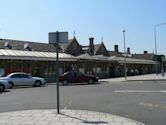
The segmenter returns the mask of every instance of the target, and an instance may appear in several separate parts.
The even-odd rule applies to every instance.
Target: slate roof
[[[24,47],[25,44],[28,44],[30,47],[32,51],[36,51],[47,52],[54,52],[56,51],[56,47],[52,44],[44,43],[33,42],[27,41],[16,40],[4,39],[0,39],[0,49],[6,49],[5,44],[6,43],[8,43],[12,48],[10,49],[15,50],[26,50]]]
[[[112,51],[108,51],[110,56],[123,57],[122,53],[123,54],[124,53],[120,52]]]
[[[94,54],[96,54],[96,53],[100,47],[102,45],[100,44],[95,44],[94,47]]]
[[[102,44],[94,44],[94,55],[95,55],[97,51],[101,45]],[[89,49],[89,46],[82,46],[84,45],[81,46],[84,52],[84,53],[88,53]]]
[[[152,53],[146,53],[144,54],[133,54],[132,57],[134,58],[141,59],[154,60],[155,60],[154,54]]]
[[[25,44],[28,44],[30,47],[32,51],[49,52],[56,52],[56,48],[53,44],[43,43],[34,42],[28,41],[16,40],[4,39],[0,39],[0,49],[6,49],[5,44],[6,43],[7,43],[13,48],[10,50],[25,50],[23,51],[27,50],[24,48]],[[139,59],[154,60],[154,54],[152,53],[147,53],[145,54],[132,54],[131,58]],[[59,43],[59,45],[62,49],[64,53],[65,51],[68,47],[69,47],[71,43],[74,39],[75,38],[68,40],[68,43]],[[110,56],[123,57],[124,57],[122,52],[108,51]],[[96,53],[100,47],[102,43],[100,44],[95,44],[94,47],[94,55],[96,55]],[[81,46],[83,51],[84,51],[84,53],[80,53],[83,54],[88,53],[89,46]],[[81,54],[77,52],[78,56],[79,55]],[[62,52],[61,50],[60,52]]]
[[[85,46],[81,45],[82,49],[84,52],[84,53],[88,53],[89,47],[90,46]]]
[[[149,53],[145,54],[129,54],[131,55],[127,57],[130,58],[141,59],[150,60],[154,60],[155,58],[154,59],[154,54],[152,53]],[[124,57],[124,53],[123,52],[109,51],[110,56],[123,57]]]
[[[74,39],[69,39],[67,43],[59,43],[59,46],[62,48],[63,52],[64,52],[72,41]]]

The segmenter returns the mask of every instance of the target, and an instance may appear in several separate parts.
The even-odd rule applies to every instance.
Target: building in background
[[[55,71],[58,69],[55,69],[56,55],[56,50],[55,43],[58,42],[60,46],[59,50],[60,52],[59,56],[60,60],[60,64],[59,73],[62,73],[69,70],[79,70],[84,73],[97,75],[101,78],[116,77],[120,77],[124,75],[124,56],[127,56],[126,60],[127,66],[127,75],[134,75],[152,73],[155,71],[155,67],[154,54],[146,52],[142,54],[131,54],[130,49],[131,48],[127,48],[127,54],[120,52],[116,44],[113,51],[107,50],[103,40],[100,44],[95,44],[93,36],[89,38],[89,45],[81,45],[74,35],[73,39],[68,39],[68,32],[60,32],[50,32],[48,36],[48,43],[42,43],[26,41],[14,40],[4,39],[0,39],[0,76],[6,75],[12,72],[23,72],[30,73],[35,76],[45,77],[48,82],[55,81]]]

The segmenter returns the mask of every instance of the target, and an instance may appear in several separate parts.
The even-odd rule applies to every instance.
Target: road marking
[[[138,104],[150,107],[154,107],[154,105],[150,103],[144,103],[142,102]],[[157,103],[155,106],[156,107],[158,107]]]
[[[120,93],[166,93],[166,90],[116,90],[113,92]]]
[[[160,90],[160,92],[165,93],[166,93],[166,90]]]
[[[162,105],[148,103],[140,102],[139,105],[141,105],[154,108],[164,108],[165,110],[166,106],[160,106]]]
[[[71,106],[72,101],[71,102],[70,100],[64,108],[65,111],[67,109],[70,104]]]

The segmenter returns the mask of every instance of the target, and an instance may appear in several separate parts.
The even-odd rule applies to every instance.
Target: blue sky
[[[94,37],[95,43],[101,43],[102,36],[107,49],[113,50],[115,44],[118,44],[121,51],[123,51],[123,35],[122,30],[125,29],[126,31],[126,47],[130,47],[132,53],[141,53],[145,50],[148,50],[148,52],[154,52],[154,34],[153,29],[155,24],[163,23],[166,22],[166,0],[0,0],[1,4],[0,11],[0,38],[1,38],[32,41],[48,43],[48,32],[61,31],[69,31],[69,38],[73,38],[73,31],[77,32],[76,33],[76,37],[80,44],[87,45],[89,42],[88,38],[92,36]],[[162,53],[166,54],[166,25],[161,25],[163,26],[157,27],[157,43],[158,53]]]

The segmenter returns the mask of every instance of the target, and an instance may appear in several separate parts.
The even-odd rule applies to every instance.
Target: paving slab
[[[55,109],[51,109],[47,110],[28,110],[20,111],[8,112],[0,113],[0,125],[145,125],[145,124],[138,122],[134,120],[118,116],[106,113],[96,112],[92,111],[80,110],[60,110],[60,114],[57,114],[57,110]]]

